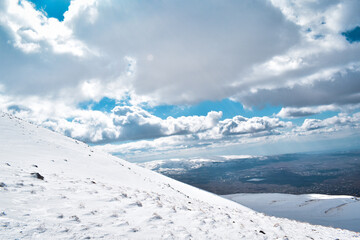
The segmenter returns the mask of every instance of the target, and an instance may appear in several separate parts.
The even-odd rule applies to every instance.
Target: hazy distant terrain
[[[285,193],[300,194],[311,193],[345,195],[360,196],[360,151],[354,151],[350,152],[311,154],[289,154],[270,156],[259,156],[255,157],[251,156],[229,159],[222,158],[211,160],[198,159],[169,161],[161,161],[144,164],[145,166],[170,177],[217,194],[250,193]]]

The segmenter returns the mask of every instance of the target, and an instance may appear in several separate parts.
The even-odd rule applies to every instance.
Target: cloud
[[[324,105],[326,106],[310,107],[294,108],[288,107],[282,108],[278,114],[275,114],[279,117],[284,118],[296,118],[305,117],[313,115],[326,111],[333,111],[338,110],[341,108],[340,107],[332,105]]]
[[[359,65],[360,43],[349,43],[342,33],[360,25],[360,20],[357,13],[360,7],[359,1],[275,1],[271,2],[279,8],[286,18],[300,27],[301,41],[284,53],[274,56],[269,60],[254,67],[251,73],[233,86],[238,90],[234,98],[248,106],[263,106],[267,104],[302,107],[310,106],[336,104],[341,105],[359,103],[360,99],[356,95],[359,91],[357,80],[360,76]]]
[[[123,84],[121,77],[126,74],[128,62],[123,55],[116,61],[104,57],[98,52],[96,47],[88,46],[86,42],[79,39],[76,35],[74,21],[81,16],[83,24],[95,21],[96,17],[90,18],[89,12],[96,12],[95,1],[71,1],[71,5],[66,13],[68,17],[61,22],[54,18],[48,18],[43,12],[35,10],[33,4],[25,0],[18,1],[6,0],[0,2],[0,50],[1,54],[0,63],[0,70],[2,74],[1,84],[6,91],[6,95],[27,97],[31,96],[61,98],[68,102],[73,101],[78,102],[83,100],[85,94],[63,94],[79,86],[95,80],[104,88],[104,94],[108,93],[107,88]],[[111,95],[119,94],[120,90],[114,90]],[[99,96],[87,95],[91,98]]]
[[[129,85],[113,84],[117,93],[121,87],[123,92],[130,92],[138,99],[151,99],[153,103],[180,104],[193,103],[205,100],[226,98],[233,94],[231,83],[250,67],[286,50],[298,42],[299,36],[296,25],[286,20],[278,9],[262,1],[234,1],[225,3],[217,1],[205,3],[190,1],[174,2],[150,1],[139,3],[132,1],[93,1],[73,0],[61,23],[55,18],[48,18],[40,11],[35,10],[32,4],[24,0],[17,2],[8,0],[1,4],[2,45],[1,50],[5,49],[5,57],[17,60],[1,64],[0,68],[8,72],[3,78],[9,93],[47,95],[96,79],[105,87],[125,76],[129,71],[127,58],[133,58],[134,75]],[[99,98],[110,95],[109,91],[104,91]],[[11,49],[7,41],[18,49]],[[123,96],[111,94],[119,99]],[[14,70],[20,65],[21,71]],[[25,84],[30,81],[33,87]]]
[[[205,116],[195,116],[161,119],[136,106],[116,106],[110,114],[97,111],[87,110],[77,111],[75,109],[69,117],[73,118],[70,122],[62,118],[49,118],[41,122],[41,124],[51,129],[69,136],[86,142],[99,143],[147,139],[153,139],[168,136],[176,135],[197,134],[208,130],[216,126],[222,116],[222,112],[210,112]]]
[[[35,10],[33,4],[25,0],[17,1],[6,0],[1,3],[0,12],[2,16],[0,19],[0,24],[5,27],[12,36],[13,46],[20,49],[26,53],[31,53],[38,52],[50,47],[53,52],[58,53],[68,53],[77,56],[83,56],[88,50],[86,46],[80,41],[73,37],[72,29],[66,26],[65,22],[60,22],[54,18],[48,18],[43,12]]]
[[[100,40],[102,51],[114,59],[118,56],[128,55],[135,58],[137,67],[136,76],[132,84],[135,94],[151,96],[157,103],[177,104],[192,103],[210,99],[221,99],[230,95],[232,91],[231,83],[238,79],[240,75],[253,65],[264,61],[275,54],[285,51],[299,40],[296,26],[283,18],[280,12],[272,6],[261,1],[242,2],[236,1],[224,3],[217,1],[212,1],[205,4],[193,1],[171,2],[147,2],[140,5],[131,1],[126,1],[121,5],[113,3],[111,12],[106,7],[100,7],[99,15],[106,16],[107,21],[96,22],[79,36],[82,39],[92,39],[91,45],[94,40],[93,36],[103,36]],[[109,36],[116,45],[109,43],[105,36]],[[119,30],[114,36],[113,29]],[[148,60],[150,54],[152,61]]]
[[[316,149],[318,142],[331,141],[331,139],[345,139],[350,136],[357,137],[360,133],[360,113],[352,114],[340,114],[336,116],[322,120],[318,119],[306,119],[301,126],[293,126],[288,122],[284,122],[274,119],[269,120],[274,124],[261,134],[255,129],[248,130],[246,134],[232,135],[223,135],[215,137],[209,133],[206,137],[198,137],[202,134],[178,135],[158,138],[153,140],[144,140],[115,144],[111,143],[97,146],[97,148],[119,156],[125,156],[129,159],[140,161],[152,159],[167,159],[171,157],[201,156],[218,155],[221,153],[247,153],[258,154],[262,152],[267,154],[277,152],[299,151],[299,149],[306,151]],[[245,120],[250,127],[252,122],[259,122],[259,120],[250,119]],[[217,126],[208,131],[218,131],[222,121]],[[277,125],[278,130],[275,135],[272,131],[272,126],[275,130]],[[232,119],[228,119],[224,122],[232,122]],[[234,117],[237,119],[243,117]],[[264,130],[264,127],[259,128]]]
[[[209,112],[206,117],[199,117],[195,116],[191,117],[168,118],[159,122],[144,119],[153,118],[148,112],[141,110],[135,110],[128,107],[124,107],[120,109],[122,116],[126,116],[120,124],[129,124],[128,120],[131,112],[132,117],[130,119],[135,120],[137,127],[131,123],[133,136],[132,137],[136,136],[138,129],[146,133],[155,129],[148,126],[150,121],[157,124],[156,133],[161,129],[161,124],[167,134],[162,135],[158,134],[158,138],[151,140],[141,140],[133,142],[113,144],[111,143],[97,147],[114,154],[125,154],[130,156],[146,154],[159,154],[162,152],[173,152],[187,150],[190,152],[201,149],[207,149],[237,144],[240,142],[247,143],[254,141],[248,138],[260,139],[280,134],[284,131],[290,130],[293,125],[289,122],[283,122],[276,118],[262,117],[246,118],[241,116],[237,116],[231,119],[227,119],[219,121],[221,114],[217,112]],[[141,127],[140,122],[147,123]]]
[[[158,1],[72,0],[62,22],[48,17],[28,1],[5,0],[0,2],[0,70],[1,74],[0,93],[0,108],[69,136],[93,143],[116,143],[130,141],[137,141],[120,145],[121,151],[147,149],[151,150],[161,149],[165,151],[192,148],[207,148],[211,146],[230,145],[254,141],[328,132],[346,128],[357,128],[357,115],[349,114],[360,107],[360,42],[350,42],[343,34],[360,26],[360,2],[355,0],[291,1],[279,0],[211,1]],[[222,112],[210,112],[205,116],[192,116],[162,119],[143,109],[162,104],[189,105],[206,100],[220,100],[226,98],[234,99],[247,107],[272,105],[283,107],[275,117],[260,117],[246,118],[242,116],[222,120]],[[104,96],[113,99],[115,103],[126,102],[130,106],[118,106],[108,113],[79,108],[79,103],[100,101]],[[300,127],[277,118],[289,118],[306,117],[325,111],[337,111],[348,114],[325,120],[307,119]]]
[[[336,116],[322,120],[316,119],[305,119],[304,123],[299,127],[297,127],[294,131],[301,134],[314,134],[314,132],[311,132],[316,130],[316,133],[323,132],[331,133],[332,132],[340,131],[347,128],[353,129],[354,131],[359,129],[360,127],[360,113],[355,113],[351,115],[345,114],[340,114]]]
[[[174,136],[187,136],[191,138],[191,145],[197,145],[196,140],[200,145],[209,144],[205,141],[222,140],[235,137],[238,135],[257,137],[261,135],[268,135],[277,134],[276,130],[286,129],[292,127],[291,123],[282,121],[276,118],[262,117],[245,118],[241,116],[237,116],[231,119],[221,120],[222,116],[222,112],[209,111],[206,116],[184,116],[176,118],[170,117],[162,119],[154,115],[138,106],[117,106],[109,113],[91,110],[82,109],[78,109],[61,101],[57,102],[50,100],[35,98],[23,100],[22,104],[14,104],[20,100],[5,99],[0,107],[20,117],[24,118],[71,137],[90,143],[110,143],[148,139],[152,140],[165,137]],[[182,146],[187,146],[183,142]]]
[[[354,105],[360,103],[360,97],[359,93],[360,89],[360,84],[358,80],[360,76],[360,62],[359,64],[353,65],[340,71],[330,71],[330,74],[324,74],[324,76],[320,76],[316,74],[317,77],[311,80],[312,84],[303,84],[299,83],[292,86],[284,86],[273,89],[262,89],[252,93],[245,93],[241,96],[239,96],[239,100],[247,106],[252,106],[256,105],[261,106],[266,102],[273,105],[280,105],[290,107],[303,107],[308,106],[310,107],[322,105],[334,105],[343,106],[351,104]]]
[[[349,43],[342,33],[353,29],[360,24],[358,13],[360,5],[357,1],[261,1],[236,1],[228,2],[210,1],[206,3],[190,1],[174,2],[149,1],[140,3],[132,1],[73,0],[61,23],[55,18],[48,18],[25,0],[19,2],[6,0],[0,4],[1,17],[0,46],[4,58],[0,60],[0,70],[5,73],[2,80],[8,94],[18,94],[60,97],[79,102],[85,98],[98,100],[104,97],[120,99],[130,95],[134,104],[147,102],[152,105],[161,104],[191,104],[206,100],[218,100],[231,97],[250,107],[270,103],[275,105],[303,107],[319,105],[359,103],[358,90],[360,43]],[[83,86],[81,95],[67,90]],[[305,98],[305,91],[309,92],[309,98]]]
[[[221,122],[219,129],[221,134],[226,136],[229,135],[233,135],[252,134],[262,132],[266,132],[271,133],[272,130],[279,128],[291,127],[292,126],[290,122],[283,122],[276,118],[263,117],[259,117],[247,118],[240,116],[236,116],[231,119],[227,119]]]

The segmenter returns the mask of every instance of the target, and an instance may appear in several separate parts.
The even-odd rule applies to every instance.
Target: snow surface
[[[85,144],[26,122],[9,115],[0,113],[0,239],[161,239],[360,239],[359,233],[344,230],[311,225],[290,220],[266,216],[234,202],[184,184],[102,152],[94,150]],[[38,179],[31,173],[39,173],[44,179]]]
[[[225,198],[235,201],[252,209],[272,216],[288,218],[304,222],[308,222],[312,224],[316,224],[341,228],[350,230],[360,232],[360,198],[349,196],[336,196],[316,194],[293,195],[289,194],[267,193],[263,193],[259,194],[238,194],[224,195]]]

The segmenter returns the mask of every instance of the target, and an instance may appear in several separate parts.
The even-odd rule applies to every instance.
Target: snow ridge
[[[184,184],[102,152],[94,150],[86,144],[34,125],[8,114],[0,112],[0,239],[96,239],[100,238],[111,239],[307,239],[360,239],[359,233],[296,222],[290,220],[266,216],[256,212],[234,202]]]

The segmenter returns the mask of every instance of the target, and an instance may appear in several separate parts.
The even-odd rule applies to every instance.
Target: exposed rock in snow
[[[317,239],[360,239],[360,234],[350,231],[311,225],[290,220],[266,216],[231,201],[176,181],[102,152],[94,151],[87,145],[42,128],[33,125],[7,114],[0,114],[0,182],[7,186],[0,188],[0,239],[91,239],[95,238],[116,239]],[[45,177],[42,181],[30,175],[35,171]]]
[[[44,180],[44,177],[40,174],[36,172],[30,174],[32,175],[32,176],[38,179],[43,180]]]

